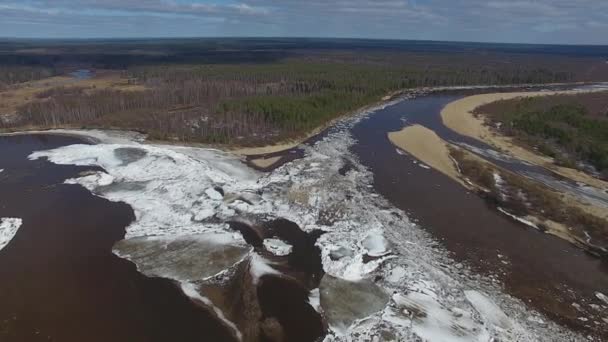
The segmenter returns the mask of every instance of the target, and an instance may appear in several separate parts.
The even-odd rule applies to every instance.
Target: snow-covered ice
[[[22,224],[22,219],[18,218],[0,218],[0,250],[7,246],[8,244],[13,238]]]
[[[273,239],[264,239],[263,243],[266,249],[267,250],[273,254],[277,256],[285,256],[290,254],[291,252],[293,247],[289,244],[279,239]]]
[[[216,276],[238,264],[246,258],[251,249],[238,233],[218,232],[211,232],[193,235],[169,236],[171,235],[132,238],[120,241],[114,246],[114,253],[135,263],[141,273],[151,277],[161,277],[170,278],[182,282],[203,280]]]
[[[502,213],[510,217],[519,222],[534,228],[537,229],[539,229],[539,227],[534,223],[526,219],[515,215],[510,213],[504,209],[500,207],[496,208]]]
[[[210,299],[201,295],[194,284],[185,282],[181,284],[182,291],[188,296],[193,299],[200,301],[208,307],[212,309],[216,316],[218,318],[234,331],[235,335],[240,342],[242,339],[242,334],[239,330],[235,323],[227,319],[223,312],[216,306],[213,303]]]
[[[600,292],[596,292],[595,295],[595,296],[605,304],[608,305],[608,296],[607,296]]]
[[[381,231],[377,230],[377,231],[369,233],[362,242],[362,246],[366,249],[369,256],[376,257],[382,256],[388,253],[388,242],[383,236]]]
[[[275,269],[270,265],[269,261],[264,258],[256,253],[252,253],[250,257],[250,269],[249,269],[252,279],[253,284],[257,284],[259,280],[262,276],[269,275],[280,275],[281,273]]]
[[[137,219],[127,228],[127,238],[196,236],[213,233],[234,233],[224,222],[252,217],[283,218],[295,222],[305,231],[320,230],[324,231],[317,241],[325,273],[319,295],[320,310],[334,318],[326,341],[380,340],[389,335],[395,340],[488,341],[492,339],[522,341],[556,341],[583,340],[581,336],[545,319],[542,325],[528,319],[532,316],[544,318],[520,301],[504,293],[499,285],[474,275],[463,265],[455,263],[427,232],[408,219],[406,213],[396,208],[381,196],[374,194],[372,173],[360,164],[350,148],[355,142],[348,130],[359,120],[364,120],[369,113],[361,113],[337,124],[333,130],[313,146],[305,148],[305,156],[266,174],[259,173],[248,168],[236,157],[220,151],[187,147],[142,144],[135,140],[124,143],[114,136],[107,141],[97,132],[98,145],[74,145],[32,154],[31,158],[48,157],[53,163],[101,166],[106,171],[67,181],[85,187],[97,195],[113,201],[123,201],[133,208]],[[255,280],[266,274],[281,275],[270,261],[254,252],[249,252],[250,272]],[[365,306],[357,305],[361,288],[376,294]],[[338,173],[347,161],[356,167],[344,175]],[[309,301],[316,307],[316,295],[313,291]],[[195,298],[198,292],[185,288],[186,292]],[[320,220],[331,212],[332,221]],[[341,293],[341,297],[328,297],[328,293]],[[276,242],[264,244],[272,250]]]

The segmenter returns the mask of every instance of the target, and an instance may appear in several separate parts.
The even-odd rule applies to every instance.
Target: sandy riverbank
[[[274,165],[281,160],[281,159],[280,155],[276,157],[275,157],[251,159],[250,162],[259,168],[265,169],[270,167]]]
[[[506,175],[530,182],[523,177],[507,171],[492,163],[487,161],[468,151],[462,149],[463,157],[453,157],[450,151],[450,144],[442,139],[433,131],[421,125],[413,125],[404,128],[400,131],[388,133],[388,137],[391,143],[420,161],[452,179],[468,189],[477,190],[484,194],[491,194],[493,190],[478,182],[469,174],[462,174],[458,164],[463,165],[463,158],[478,164],[477,170],[485,169],[496,175]],[[585,232],[578,227],[569,228],[566,224],[554,221],[549,217],[535,216],[531,212],[524,217],[518,217],[501,208],[502,204],[498,204],[498,210],[520,222],[538,229],[542,228],[547,233],[563,239],[581,248],[591,250],[595,248]],[[605,218],[606,214],[602,208],[582,203],[570,194],[564,193],[559,199],[564,207],[576,207],[593,216],[600,218]],[[501,193],[506,190],[504,177],[494,176],[495,179],[501,179],[498,186]],[[510,198],[513,194],[503,194],[501,198]],[[542,195],[541,192],[534,195]]]
[[[502,100],[506,100],[524,97],[533,97],[554,95],[561,94],[572,94],[579,93],[582,91],[547,91],[543,92],[524,92],[502,93],[483,94],[471,96],[453,102],[449,104],[442,110],[441,115],[443,123],[449,128],[460,134],[480,140],[495,147],[504,152],[524,161],[547,168],[562,176],[600,189],[604,189],[608,188],[608,182],[600,180],[580,171],[555,165],[552,158],[538,154],[523,147],[515,143],[511,138],[499,135],[490,128],[485,122],[484,118],[473,113],[475,109],[486,104]]]
[[[413,125],[403,128],[401,131],[388,133],[388,138],[394,145],[410,154],[417,159],[456,181],[464,185],[454,162],[451,158],[447,143],[443,140],[433,131],[421,125]]]

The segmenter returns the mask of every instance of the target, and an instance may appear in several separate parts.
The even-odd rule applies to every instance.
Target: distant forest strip
[[[0,113],[0,129],[16,129],[27,127],[94,127],[142,130],[155,139],[239,145],[243,146],[265,144],[298,137],[336,117],[377,101],[389,93],[416,87],[439,86],[549,83],[608,79],[608,67],[602,59],[593,55],[580,57],[557,54],[525,54],[525,47],[511,47],[471,45],[344,40],[236,39],[205,40],[179,40],[75,42],[0,44],[0,64],[9,70],[17,70],[21,67],[66,72],[77,68],[112,69],[121,73],[124,81],[137,86],[135,91],[107,87],[79,89],[78,82],[38,93],[17,107],[17,113]],[[25,80],[33,77],[22,68]]]
[[[537,147],[539,151],[556,159],[556,163],[575,168],[579,162],[589,163],[606,178],[608,178],[608,92],[593,93],[570,95],[560,95],[500,101],[478,108],[476,112],[490,115],[491,119],[501,123],[501,131],[516,138],[529,145]]]
[[[124,74],[131,82],[144,85],[148,90],[141,92],[125,92],[108,89],[84,93],[69,88],[53,90],[52,96],[31,102],[19,108],[18,113],[23,123],[47,127],[72,125],[121,127],[146,131],[154,138],[188,141],[250,145],[291,138],[322,124],[339,115],[379,100],[388,93],[396,90],[425,86],[561,82],[572,80],[570,74],[540,69],[493,70],[484,68],[432,67],[417,69],[405,66],[290,61],[268,64],[208,65],[160,65],[129,68]]]
[[[25,82],[34,81],[54,76],[58,73],[54,68],[33,66],[12,66],[0,65],[0,91],[4,89],[8,86]]]

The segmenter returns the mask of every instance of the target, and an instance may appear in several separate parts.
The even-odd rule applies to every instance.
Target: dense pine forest
[[[198,42],[100,42],[81,45],[61,44],[27,49],[0,51],[0,79],[9,84],[51,76],[54,70],[69,70],[77,67],[95,70],[113,70],[131,84],[140,86],[136,92],[108,87],[79,87],[77,83],[45,89],[18,106],[11,120],[0,121],[5,130],[23,127],[107,127],[144,131],[157,139],[244,145],[256,145],[296,137],[338,116],[378,101],[390,93],[415,87],[434,86],[549,83],[594,80],[608,74],[604,61],[595,56],[572,56],[556,54],[539,55],[506,48],[471,46],[444,46],[445,51],[437,51],[440,46],[435,44],[424,46],[385,42],[381,43],[342,41],[298,41],[219,40]],[[25,61],[31,65],[9,66]],[[15,58],[21,53],[27,54],[23,59]],[[9,71],[4,77],[3,70]]]

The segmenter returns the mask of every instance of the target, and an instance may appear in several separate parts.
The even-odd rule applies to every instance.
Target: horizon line
[[[586,44],[564,43],[536,43],[514,42],[486,41],[445,40],[419,39],[395,38],[380,38],[358,37],[324,37],[302,36],[169,36],[165,37],[159,36],[110,37],[98,36],[100,37],[20,37],[0,36],[0,40],[9,41],[25,41],[29,40],[38,41],[88,41],[104,40],[113,41],[144,40],[178,40],[182,39],[186,40],[207,39],[292,39],[329,40],[349,40],[372,41],[418,42],[448,43],[475,44],[523,45],[534,46],[573,46],[596,47],[608,47],[608,44]]]

